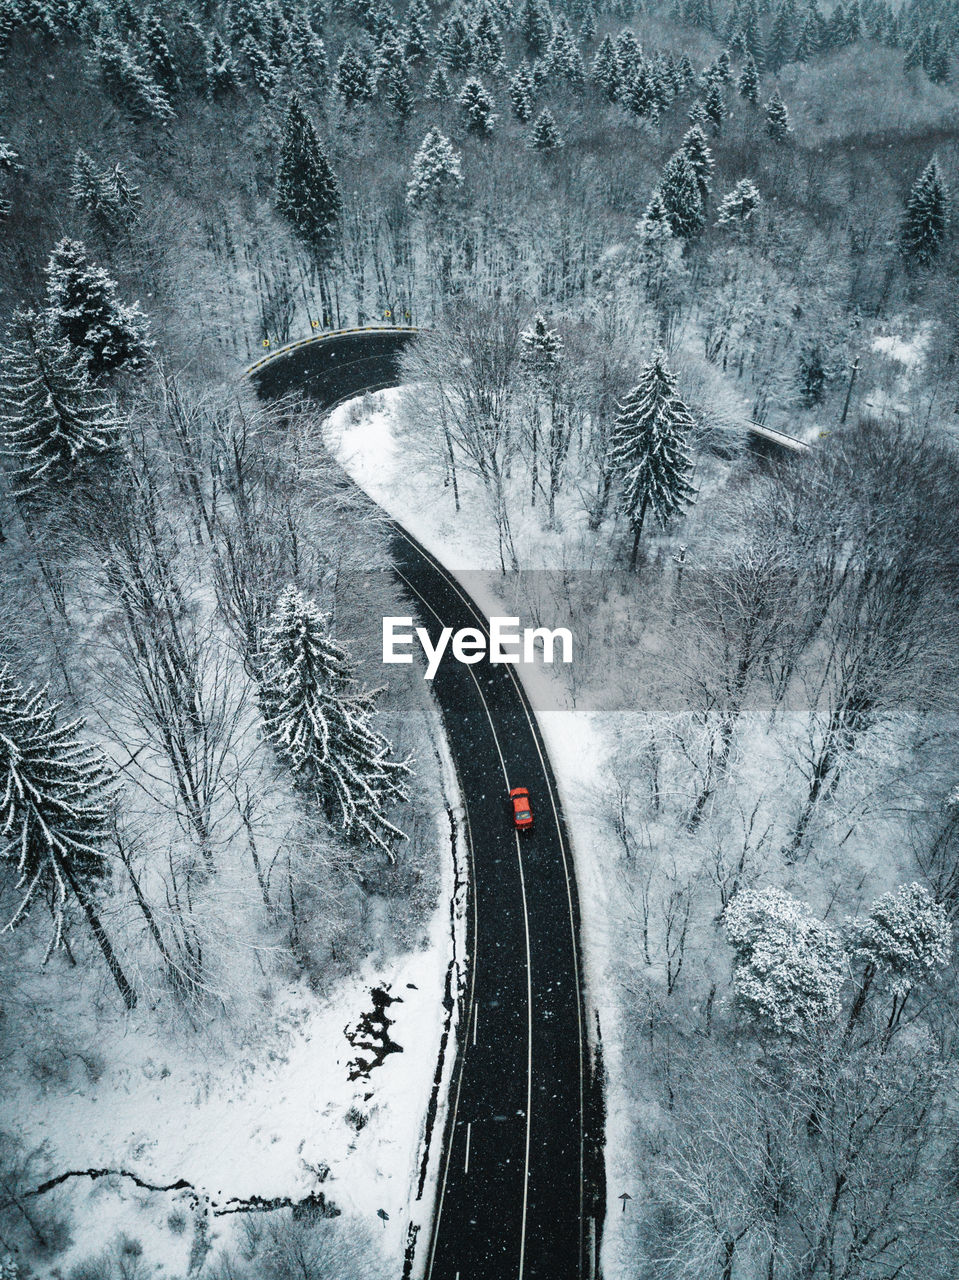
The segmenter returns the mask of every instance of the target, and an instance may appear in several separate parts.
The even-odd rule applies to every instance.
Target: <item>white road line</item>
[[[522,1280],[524,1268],[525,1242],[528,1202],[529,1158],[531,1134],[532,1060],[532,1005],[531,964],[528,913],[522,862],[522,851],[518,831],[514,831],[514,835],[520,872],[520,880],[526,936],[528,1005],[528,1066],[524,1178],[519,1267],[518,1280]],[[474,683],[487,716],[506,785],[509,790],[509,779],[494,720],[480,684],[471,666],[467,670]],[[394,567],[394,571],[442,626],[443,622],[437,612],[400,570]],[[475,965],[473,971],[475,977]]]
[[[472,1043],[475,1048],[477,1042],[477,1037],[478,1019],[479,1007],[478,1005],[473,1008],[473,1022]]]
[[[525,880],[518,831],[516,834],[517,853],[522,895],[527,962],[528,1024],[528,1060],[530,1068],[528,1075],[527,1090],[527,1115],[525,1161],[526,1176],[524,1182],[524,1195],[519,1267],[519,1280],[522,1280],[524,1271],[529,1162],[531,1131],[530,1121],[532,1108],[532,991],[529,919],[525,888]]]
[[[580,1163],[579,1196],[580,1201],[579,1228],[581,1255],[584,1235],[584,1146],[585,1108],[583,1070],[584,1033],[580,992],[577,991],[576,1004],[581,1068],[579,1075],[580,1115]],[[480,629],[489,637],[488,621],[451,573],[426,549],[412,539],[397,523],[393,521],[393,527],[421,555],[428,560],[451,587],[480,625]],[[562,858],[567,890],[572,945],[578,984],[580,968],[572,895],[572,885],[568,861],[566,844],[551,788],[548,788]],[[506,670],[516,689],[533,737],[535,747],[543,768],[544,776],[548,777],[547,767],[540,745],[538,728],[531,717],[525,690],[511,665],[506,664]]]
[[[434,1220],[434,1231],[431,1239],[429,1258],[426,1273],[426,1280],[432,1276],[439,1226],[445,1194],[452,1151],[452,1135],[455,1131],[465,1063],[465,1054],[460,1057],[460,1065],[453,1105],[452,1122],[450,1129],[451,1139],[445,1155],[442,1178]],[[475,955],[477,948],[478,926],[478,914],[475,892],[473,896],[473,948],[474,956],[470,958],[470,991],[466,1017],[469,1018],[475,1006]],[[467,838],[467,849],[472,879],[475,884],[475,868],[473,862],[473,850],[468,808],[464,803],[463,807]]]
[[[470,1146],[471,1134],[471,1122],[467,1122],[466,1146],[465,1151],[464,1174],[468,1173],[469,1165]]]

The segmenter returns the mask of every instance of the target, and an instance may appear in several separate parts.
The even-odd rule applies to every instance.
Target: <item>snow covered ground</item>
[[[462,901],[450,904],[455,891],[448,811],[459,805],[452,764],[443,759],[444,804],[435,813],[436,839],[443,866],[437,901],[413,949],[397,955],[372,955],[326,999],[300,980],[284,986],[274,977],[249,994],[246,1021],[175,1031],[143,1003],[132,1015],[105,1014],[87,971],[65,968],[55,986],[62,1006],[45,1010],[45,1023],[69,1029],[69,1037],[54,1035],[43,1055],[73,1044],[85,1046],[51,1077],[35,1065],[42,1059],[36,1045],[25,1044],[23,1066],[9,1071],[0,1111],[0,1130],[18,1133],[28,1151],[41,1147],[43,1175],[106,1169],[124,1172],[158,1188],[184,1179],[188,1189],[153,1192],[122,1176],[73,1178],[43,1200],[44,1208],[72,1218],[73,1241],[35,1273],[38,1280],[57,1280],[83,1259],[130,1245],[157,1280],[192,1274],[199,1235],[215,1254],[240,1246],[247,1214],[231,1212],[231,1202],[252,1199],[298,1202],[317,1193],[339,1212],[334,1228],[371,1238],[370,1275],[400,1273],[410,1222],[427,1223],[431,1214],[432,1176],[419,1195],[427,1112],[444,1030],[443,996],[449,965],[458,965],[463,946],[452,938],[451,918],[461,919]],[[372,1060],[357,1025],[374,1010],[373,990],[390,994],[388,1038],[398,1048],[358,1077],[354,1066]],[[443,1122],[442,1104],[428,1154],[431,1168],[438,1159]],[[452,1042],[445,1057],[445,1072],[452,1070]]]

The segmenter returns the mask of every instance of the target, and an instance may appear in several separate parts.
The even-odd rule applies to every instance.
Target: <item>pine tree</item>
[[[109,203],[117,212],[120,223],[126,228],[130,228],[138,221],[142,208],[142,200],[139,187],[130,177],[127,170],[117,161],[104,177],[103,185]]]
[[[642,63],[630,80],[624,83],[620,96],[623,107],[641,119],[651,119],[655,122],[659,115],[659,106],[655,87],[646,64]]]
[[[348,110],[371,100],[374,96],[375,86],[372,70],[368,62],[351,44],[347,42],[338,61],[334,77],[334,87]]]
[[[789,120],[788,110],[777,89],[770,100],[764,106],[766,117],[766,131],[776,144],[784,144],[792,130]]]
[[[911,189],[901,226],[899,241],[900,253],[908,260],[922,267],[928,267],[941,249],[949,219],[949,192],[941,173],[937,159],[933,157]]]
[[[128,1009],[135,1007],[136,995],[120,968],[99,919],[93,899],[93,890],[108,874],[103,851],[110,819],[115,777],[102,752],[78,738],[81,722],[58,724],[58,705],[50,702],[45,689],[24,689],[5,668],[0,669],[0,857],[16,870],[20,902],[7,928],[16,927],[38,897],[47,901],[55,926],[48,954],[62,943],[66,903],[73,896],[83,909]]]
[[[846,13],[846,42],[850,44],[858,42],[862,37],[862,15],[859,0],[851,0]]]
[[[728,114],[728,108],[722,88],[718,81],[714,81],[707,91],[704,100],[704,108],[707,118],[710,122],[714,134],[718,136],[722,129],[724,120]]]
[[[766,54],[767,66],[775,75],[790,59],[796,44],[795,24],[791,9],[786,3],[781,3],[777,9],[770,33]]]
[[[348,655],[332,638],[327,618],[293,586],[282,594],[265,631],[261,697],[266,734],[300,790],[320,805],[328,821],[349,840],[381,849],[392,859],[392,848],[403,833],[385,817],[389,806],[407,799],[403,782],[410,772],[409,763],[392,758],[390,743],[372,726],[376,694],[359,690]]]
[[[384,85],[383,95],[394,120],[402,126],[413,114],[415,101],[411,85],[410,69],[404,59],[399,59],[388,67],[383,76]]]
[[[626,84],[632,78],[643,62],[643,54],[635,34],[630,29],[624,29],[616,39],[616,53],[619,71],[620,84]]]
[[[420,63],[429,55],[430,49],[429,28],[432,20],[428,0],[415,0],[407,12],[404,48],[405,55],[409,61],[415,65]]]
[[[589,45],[594,41],[597,33],[597,20],[595,12],[591,4],[586,9],[580,27],[580,36],[584,44]]]
[[[513,115],[518,120],[524,123],[528,122],[532,117],[535,94],[535,87],[527,65],[521,64],[510,80],[508,88]]]
[[[927,69],[927,73],[931,82],[939,84],[944,83],[949,77],[951,65],[950,52],[944,44],[936,48],[930,57]]]
[[[544,107],[534,123],[530,132],[529,145],[530,149],[543,154],[549,154],[564,147],[564,140],[553,116],[549,109]]]
[[[644,215],[635,228],[638,244],[637,267],[648,296],[654,300],[659,300],[681,273],[681,245],[673,234],[668,215],[661,193],[657,190],[653,193]]]
[[[378,81],[381,75],[397,63],[405,63],[402,41],[399,34],[391,29],[387,29],[382,34],[376,46],[373,61],[373,68],[374,80]]]
[[[425,98],[430,101],[445,102],[451,99],[453,90],[442,64],[437,64],[427,84],[424,94]]]
[[[754,183],[749,178],[743,178],[722,200],[718,210],[717,225],[733,224],[742,228],[747,224],[761,204],[761,196]]]
[[[19,155],[9,142],[4,138],[0,136],[0,171],[8,174],[16,172],[24,168],[19,162]]]
[[[116,36],[108,34],[100,37],[95,49],[94,54],[101,81],[108,94],[135,119],[172,120],[174,113],[167,95],[137,60],[126,45]]]
[[[470,78],[465,83],[458,97],[458,105],[465,116],[468,132],[484,137],[491,135],[498,117],[493,111],[493,101],[482,83],[477,78]]]
[[[607,100],[611,102],[616,100],[620,90],[620,74],[619,63],[612,37],[607,33],[600,44],[593,61],[591,69],[591,79],[600,89]]]
[[[548,379],[560,363],[563,350],[563,342],[556,330],[549,328],[545,317],[538,312],[529,328],[520,333],[523,365],[540,380]]]
[[[269,11],[263,6],[256,4],[254,0],[233,0],[228,9],[228,30],[231,41],[236,45],[242,44],[245,39],[250,38],[258,42],[263,41],[267,33],[263,15]]]
[[[5,61],[11,45],[15,24],[16,15],[9,0],[5,0],[5,2],[0,4],[0,66]]]
[[[211,101],[216,101],[236,91],[239,85],[239,74],[230,50],[218,32],[214,31],[205,49],[205,58],[204,75],[206,95]]]
[[[687,117],[693,127],[698,127],[704,131],[710,126],[710,121],[701,98],[697,98],[690,108]]]
[[[315,254],[328,249],[342,206],[342,200],[336,176],[323,150],[317,133],[295,95],[290,95],[276,184],[276,207],[287,218],[296,232]]]
[[[565,82],[578,89],[585,84],[586,75],[581,52],[574,38],[567,19],[561,16],[555,24],[549,44],[544,57],[544,62],[551,76]]]
[[[491,8],[488,4],[481,13],[474,32],[474,47],[475,65],[480,72],[492,75],[500,74],[504,68],[504,43],[502,33]]]
[[[751,54],[748,54],[739,77],[737,87],[740,96],[754,106],[758,105],[760,92],[760,83],[757,68]]]
[[[689,411],[678,394],[675,380],[666,365],[664,352],[658,349],[642,371],[639,382],[620,404],[611,443],[611,457],[614,470],[621,476],[622,508],[628,518],[633,534],[631,569],[636,567],[640,537],[647,512],[651,511],[662,527],[689,504],[695,493],[691,482],[690,436],[696,425]]]
[[[701,126],[694,125],[684,135],[680,148],[688,158],[696,177],[697,184],[704,211],[707,204],[711,187],[711,178],[715,162],[704,131]]]
[[[678,150],[670,159],[664,168],[660,185],[660,192],[666,208],[673,234],[680,240],[689,240],[700,232],[705,224],[705,213],[697,174],[689,157],[684,150]]]
[[[71,201],[78,210],[96,217],[102,215],[105,196],[103,177],[99,174],[92,159],[82,148],[78,148],[74,159],[69,192]],[[107,209],[108,220],[112,220],[114,210]]]
[[[14,315],[0,362],[0,434],[3,454],[9,461],[15,495],[31,500],[43,490],[52,491],[70,479],[79,468],[97,456],[118,452],[121,446],[121,422],[102,393],[91,384],[85,355],[52,329],[34,312],[18,312]]]
[[[473,33],[462,14],[455,12],[449,16],[440,29],[438,43],[444,60],[451,71],[465,71],[473,64],[474,58]]]
[[[329,77],[329,61],[325,43],[310,27],[304,26],[298,33],[295,48],[295,65],[297,73],[306,84],[307,88],[313,91],[326,89]]]
[[[524,0],[519,19],[519,28],[529,53],[535,56],[543,54],[548,45],[552,29],[552,18],[547,4],[540,0]]]
[[[810,408],[823,402],[830,376],[822,343],[817,339],[803,344],[797,362],[797,380],[799,400],[803,407]]]
[[[45,268],[47,283],[47,307],[45,315],[53,331],[63,336],[85,356],[90,373],[94,379],[125,366],[136,367],[144,362],[153,344],[147,337],[147,322],[137,303],[128,306],[119,301],[116,284],[104,270],[92,264],[82,243],[65,239],[56,245]]]
[[[133,226],[140,214],[141,204],[139,189],[118,161],[107,173],[100,173],[89,155],[79,148],[75,157],[71,178],[70,197],[76,208],[94,218],[105,231],[113,232]]]
[[[911,42],[907,49],[903,62],[903,71],[908,74],[909,72],[920,69],[923,65],[923,50],[922,41],[917,38]]]
[[[421,210],[435,214],[444,206],[462,183],[460,155],[454,151],[450,142],[436,126],[427,133],[412,163],[406,198],[407,204],[415,211]]]
[[[144,33],[143,44],[146,66],[155,81],[168,96],[176,92],[180,85],[180,79],[165,31],[156,15],[152,13],[147,21]]]

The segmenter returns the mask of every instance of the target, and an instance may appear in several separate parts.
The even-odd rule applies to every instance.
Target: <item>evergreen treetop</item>
[[[621,476],[623,507],[634,533],[631,565],[635,568],[639,539],[647,513],[650,509],[662,527],[689,504],[695,492],[691,483],[692,463],[690,452],[690,437],[696,423],[678,393],[675,380],[667,367],[664,353],[658,349],[641,373],[639,383],[620,403],[611,444],[611,459],[614,471]]]
[[[53,331],[36,312],[21,311],[14,314],[0,362],[0,436],[2,451],[11,470],[14,494],[31,501],[42,492],[49,492],[70,479],[79,466],[94,457],[120,449],[123,426],[112,405],[90,381],[85,354]]]
[[[276,185],[276,204],[280,213],[286,217],[302,240],[314,251],[322,251],[329,244],[342,208],[342,200],[336,176],[322,148],[318,134],[295,95],[291,95],[288,106]]]
[[[902,221],[899,240],[900,254],[922,267],[928,267],[942,247],[949,218],[949,192],[941,173],[937,158],[933,157],[911,189]]]
[[[152,346],[147,334],[147,321],[137,303],[123,305],[118,297],[116,284],[104,269],[92,264],[82,243],[64,238],[56,245],[44,270],[47,281],[47,305],[45,316],[52,329],[68,339],[72,345],[84,354],[92,377],[97,378],[126,366],[136,367],[144,362]]]
[[[462,183],[461,158],[438,127],[434,126],[426,135],[412,162],[410,179],[407,190],[406,202],[412,209],[435,213],[444,206]]]
[[[388,807],[407,798],[403,782],[410,772],[409,762],[394,759],[389,742],[372,726],[376,694],[359,690],[347,653],[333,640],[328,621],[316,605],[291,586],[284,591],[265,630],[261,696],[266,734],[299,788],[320,805],[328,821],[350,840],[383,850],[392,860],[392,847],[403,833],[385,817]]]

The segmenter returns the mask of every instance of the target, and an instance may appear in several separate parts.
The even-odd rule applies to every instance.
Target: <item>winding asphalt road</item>
[[[447,659],[433,682],[459,777],[468,826],[471,866],[468,949],[473,963],[460,1014],[460,1036],[433,1222],[425,1263],[426,1280],[592,1280],[596,1275],[605,1196],[602,1160],[602,1086],[591,1060],[585,1023],[576,887],[568,837],[556,786],[543,741],[522,686],[511,666],[482,663],[468,667]],[[260,396],[271,398],[296,390],[327,408],[364,390],[398,384],[397,358],[415,331],[370,329],[305,340],[268,356],[248,371]],[[391,527],[395,572],[433,638],[442,626],[486,628],[486,618],[451,574],[395,522]],[[527,785],[536,818],[535,831],[521,836],[510,824],[506,802],[509,787]]]

